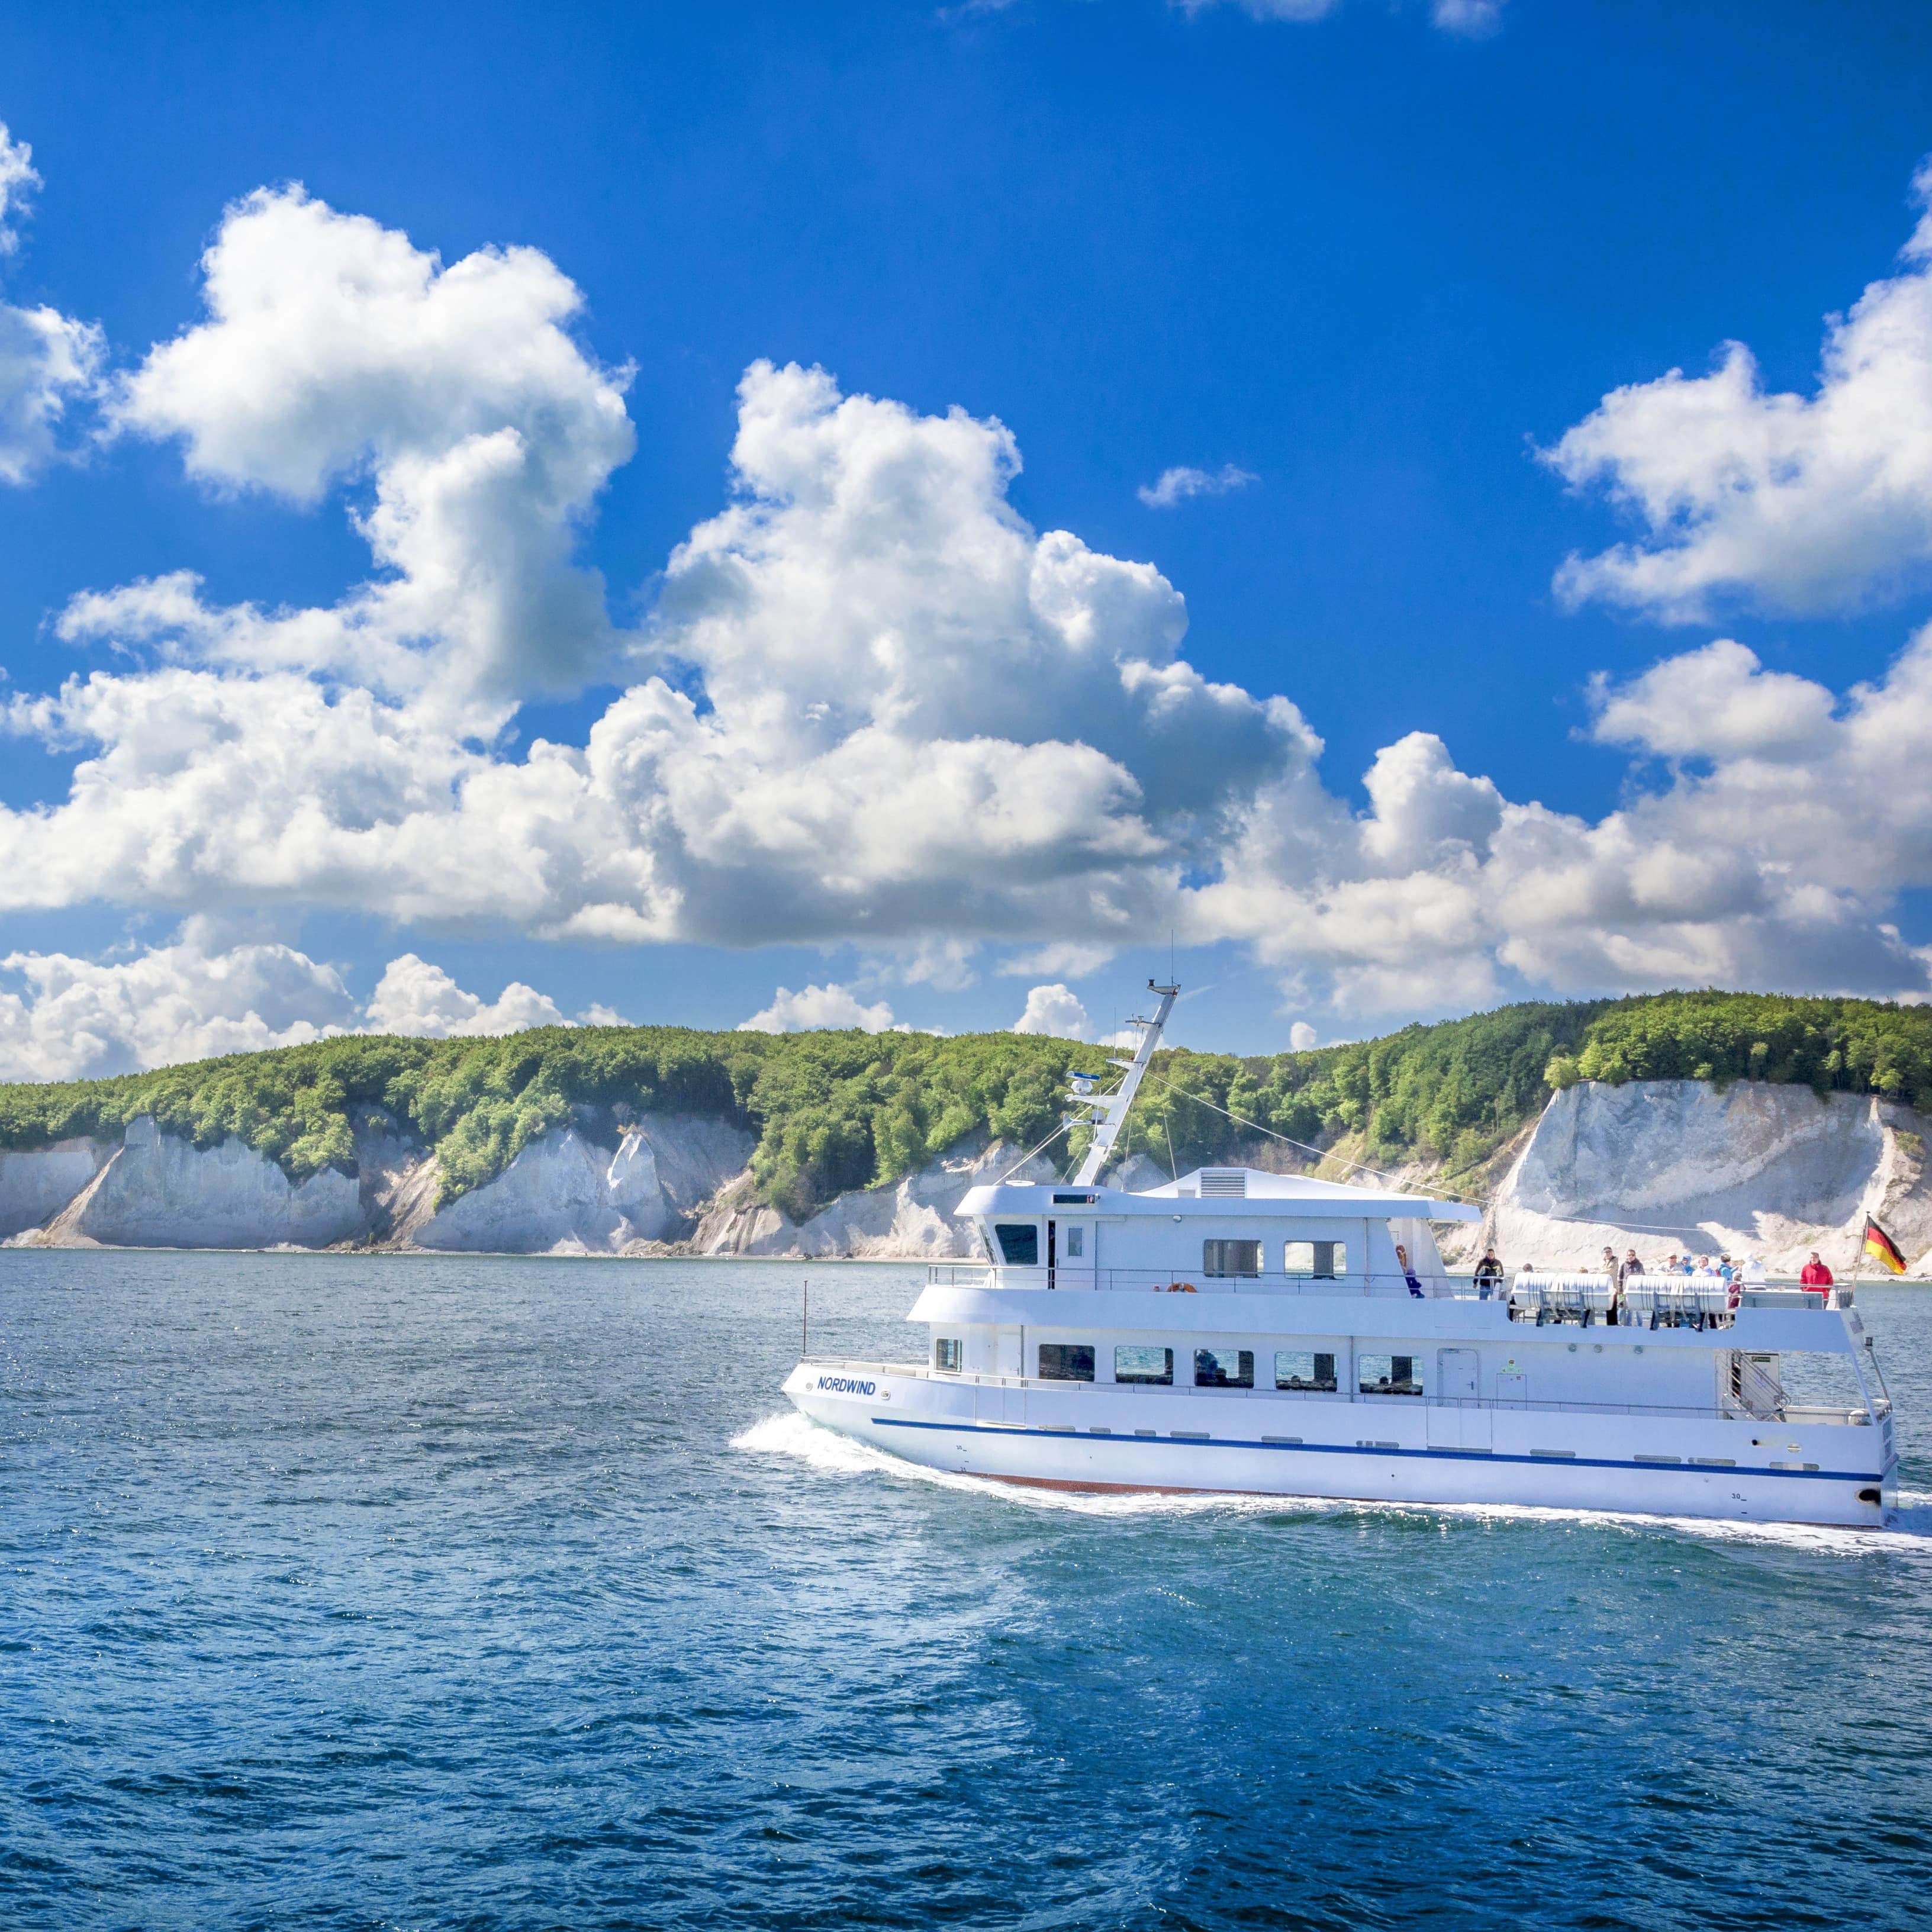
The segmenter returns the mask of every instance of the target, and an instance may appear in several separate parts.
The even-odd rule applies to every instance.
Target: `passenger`
[[[1624,1258],[1621,1265],[1618,1280],[1620,1288],[1626,1285],[1631,1279],[1642,1276],[1645,1273],[1644,1265],[1638,1257],[1634,1247],[1628,1248]]]
[[[1799,1277],[1802,1287],[1808,1293],[1816,1293],[1822,1296],[1826,1306],[1829,1306],[1834,1279],[1831,1269],[1822,1262],[1819,1251],[1812,1250]]]
[[[1492,1244],[1486,1247],[1474,1271],[1474,1278],[1478,1298],[1488,1299],[1496,1292],[1504,1276],[1504,1270]]]
[[[1750,1286],[1763,1286],[1768,1280],[1768,1274],[1762,1259],[1753,1255],[1747,1255],[1742,1258],[1742,1276],[1745,1285]]]
[[[1410,1263],[1406,1247],[1398,1244],[1395,1250],[1411,1297],[1424,1299],[1424,1292],[1419,1280]]]
[[[1609,1276],[1614,1287],[1618,1280],[1618,1267],[1613,1249],[1606,1245],[1602,1251],[1602,1268],[1600,1270]]]

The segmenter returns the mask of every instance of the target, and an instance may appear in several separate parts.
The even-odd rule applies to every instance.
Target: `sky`
[[[568,1021],[1110,1033],[1153,974],[1185,984],[1173,1038],[1250,1053],[1354,1037],[1511,1000],[1703,985],[1924,999],[1932,973],[1932,15],[1921,6],[1514,0],[1081,0],[821,7],[95,6],[8,10],[0,29],[0,1078],[88,1076],[367,1028],[440,1036]]]

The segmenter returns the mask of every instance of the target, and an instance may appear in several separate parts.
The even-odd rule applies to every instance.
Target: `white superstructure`
[[[1244,1168],[1202,1168],[1150,1191],[1128,1193],[1096,1182],[1174,998],[1163,999],[1115,1094],[1074,1095],[1098,1116],[1095,1145],[1072,1183],[976,1187],[958,1210],[980,1232],[986,1264],[935,1265],[908,1318],[926,1331],[921,1363],[803,1360],[784,1385],[794,1403],[813,1419],[917,1463],[1023,1483],[1088,1490],[1243,1492],[1420,1502],[1526,1504],[1662,1514],[1879,1526],[1893,1501],[1897,1470],[1890,1404],[1851,1297],[1660,1276],[1615,1286],[1607,1276],[1519,1276],[1497,1295],[1444,1272],[1430,1224],[1479,1219],[1468,1204]]]

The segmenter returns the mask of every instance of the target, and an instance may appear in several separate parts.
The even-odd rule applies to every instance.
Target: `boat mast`
[[[1127,1023],[1142,1030],[1138,1045],[1131,1060],[1112,1058],[1109,1064],[1125,1070],[1120,1086],[1111,1094],[1097,1095],[1076,1088],[1067,1096],[1074,1105],[1093,1109],[1094,1136],[1072,1184],[1082,1187],[1093,1185],[1112,1155],[1127,1115],[1180,990],[1178,983],[1160,986],[1150,979],[1148,988],[1160,995],[1160,1004],[1153,1018],[1133,1017]]]

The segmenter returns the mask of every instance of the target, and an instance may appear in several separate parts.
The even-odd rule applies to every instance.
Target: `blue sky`
[[[1910,768],[1927,718],[1913,640],[1932,614],[1931,360],[1913,175],[1932,145],[1932,18],[1917,7],[1304,4],[1019,0],[1007,7],[87,8],[0,22],[0,114],[15,145],[0,356],[0,649],[13,728],[0,767],[0,1072],[94,1072],[368,1023],[437,1030],[612,1010],[636,1020],[1010,1025],[1105,1026],[1178,937],[1190,1044],[1258,1051],[1523,996],[1714,982],[1922,995],[1932,800]],[[499,273],[355,304],[340,292],[506,250]],[[502,419],[521,454],[517,478],[451,482]],[[533,773],[532,740],[583,748],[604,719],[608,766]],[[1231,485],[1143,500],[1175,468]],[[203,251],[247,291],[218,318]],[[734,470],[742,399],[770,434]]]

